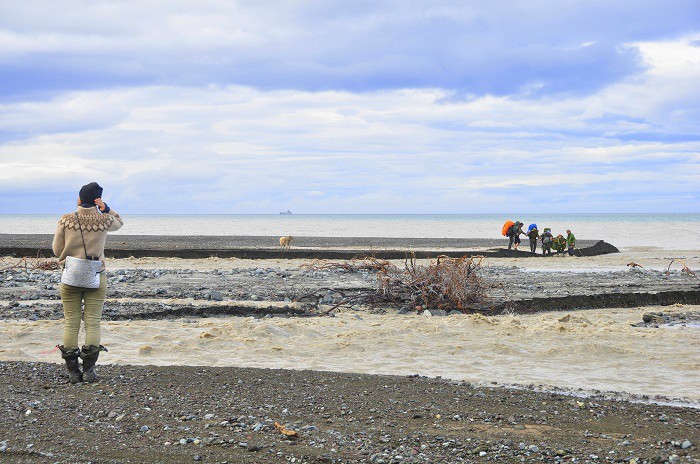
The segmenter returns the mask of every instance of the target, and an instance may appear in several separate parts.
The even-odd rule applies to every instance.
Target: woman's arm
[[[95,199],[95,203],[99,210],[104,214],[111,215],[114,219],[110,225],[107,230],[110,231],[115,231],[122,227],[123,221],[119,215],[119,214],[114,211],[100,198]]]
[[[119,214],[114,211],[110,209],[106,214],[111,215],[114,219],[111,225],[109,226],[108,231],[115,231],[119,229],[123,226],[123,221]]]
[[[65,246],[65,233],[63,225],[59,224],[53,239],[52,246],[52,250],[55,256],[59,257],[62,253]]]

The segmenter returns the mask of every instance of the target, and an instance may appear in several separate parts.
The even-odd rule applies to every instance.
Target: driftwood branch
[[[690,270],[684,260],[679,258],[675,258],[673,259],[672,259],[668,266],[666,273],[668,276],[670,273],[670,269],[672,264],[676,261],[677,261],[682,264],[683,268],[680,271],[688,274],[696,278],[697,280],[698,276],[691,270]]]
[[[360,270],[369,270],[377,272],[377,285],[374,291],[366,292],[348,296],[332,288],[323,287],[296,299],[297,301],[311,297],[317,297],[320,291],[330,291],[341,295],[341,299],[323,313],[329,313],[338,308],[361,302],[367,304],[393,303],[407,305],[416,310],[429,309],[455,310],[466,312],[486,301],[488,290],[492,286],[486,283],[480,274],[483,256],[454,258],[443,255],[438,256],[436,260],[423,265],[418,263],[415,254],[406,254],[403,269],[387,261],[370,257],[344,262],[316,261],[305,266],[308,270],[324,270],[343,269],[350,272],[356,272]]]

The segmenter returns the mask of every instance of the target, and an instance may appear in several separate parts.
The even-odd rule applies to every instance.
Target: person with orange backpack
[[[520,240],[520,235],[524,233],[522,229],[524,223],[517,221],[511,225],[508,229],[506,234],[509,238],[509,243],[508,247],[509,251],[512,248],[516,250],[521,241]]]

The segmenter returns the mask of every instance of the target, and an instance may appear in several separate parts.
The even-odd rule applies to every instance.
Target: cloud
[[[648,66],[647,70],[591,95],[565,98],[486,96],[452,100],[450,89],[405,89],[368,92],[268,90],[239,86],[147,86],[67,93],[45,101],[0,104],[0,134],[14,134],[0,146],[0,192],[25,195],[46,184],[72,199],[72,192],[83,183],[97,179],[132,212],[271,212],[288,208],[298,212],[483,212],[519,208],[531,211],[563,207],[584,210],[637,210],[665,199],[666,208],[679,211],[697,208],[700,180],[700,140],[676,135],[700,133],[697,118],[682,117],[695,112],[698,102],[694,83],[700,78],[700,54],[691,44],[693,36],[673,42],[628,44],[638,49]]]
[[[556,2],[517,2],[467,3],[460,1],[422,2],[328,2],[248,2],[202,1],[195,6],[186,1],[148,2],[75,1],[68,3],[29,0],[0,6],[0,98],[9,99],[59,90],[100,89],[121,85],[200,86],[210,84],[247,86],[269,90],[290,89],[303,91],[340,90],[359,92],[405,88],[445,88],[464,94],[512,95],[519,92],[584,95],[595,91],[641,70],[642,62],[637,49],[621,46],[626,43],[677,38],[697,29],[699,12],[693,0],[617,2],[594,1]]]
[[[195,12],[190,2],[46,2],[31,1],[0,4],[0,212],[61,212],[72,206],[79,185],[95,180],[105,185],[107,198],[126,213],[256,213],[286,210],[315,213],[413,213],[523,211],[697,211],[700,191],[700,54],[697,10],[692,2],[567,2],[552,9],[550,2],[494,2],[477,6],[456,2],[198,2]]]

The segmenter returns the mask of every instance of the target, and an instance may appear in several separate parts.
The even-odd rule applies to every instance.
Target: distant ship
[[[280,212],[278,213],[284,215],[289,215],[294,214],[289,210]]]

